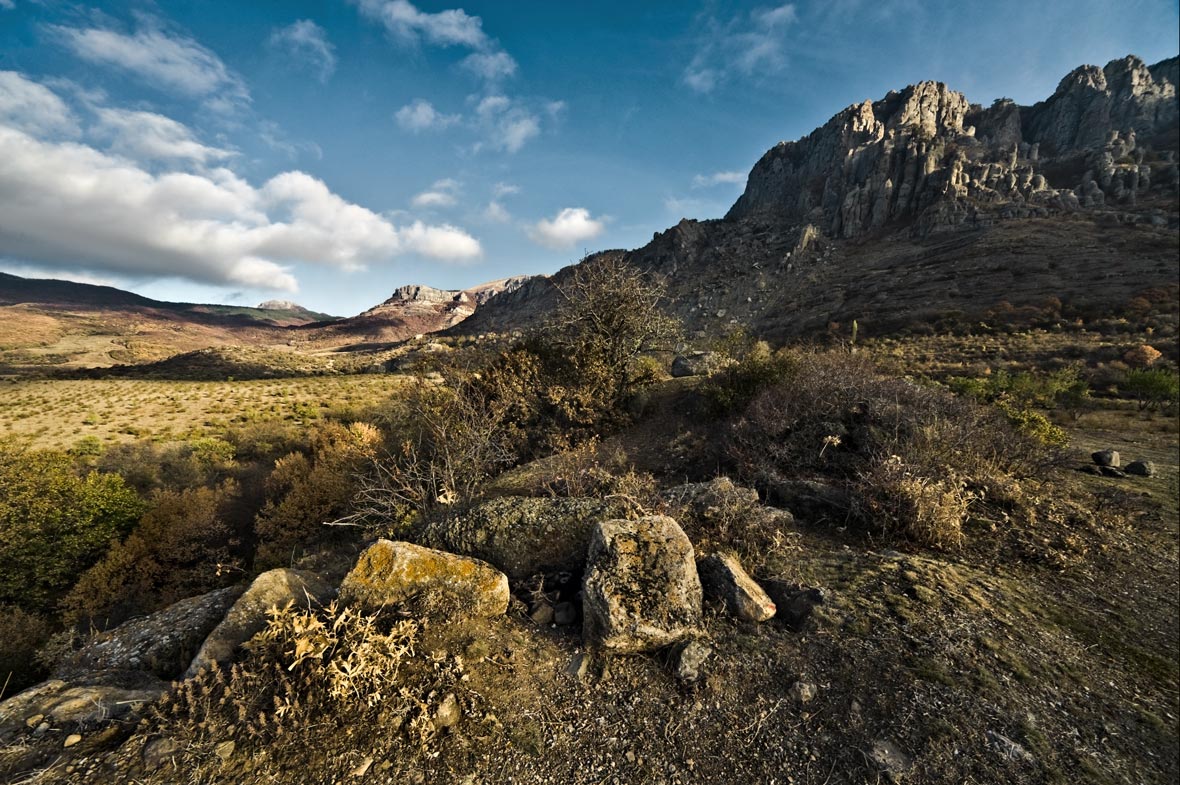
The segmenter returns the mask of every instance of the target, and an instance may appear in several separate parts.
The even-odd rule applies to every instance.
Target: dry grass
[[[329,414],[343,414],[373,406],[396,394],[405,377],[384,375],[360,375],[245,381],[206,382],[106,379],[100,380],[0,380],[0,433],[27,439],[37,448],[72,448],[88,436],[107,444],[146,439],[182,439],[216,434],[233,425],[271,421],[304,424]]]

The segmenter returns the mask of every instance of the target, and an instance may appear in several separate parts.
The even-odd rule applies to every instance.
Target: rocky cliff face
[[[671,310],[683,320],[688,336],[718,335],[739,326],[774,339],[813,334],[856,318],[862,330],[886,330],[948,314],[979,314],[1001,302],[1035,305],[1050,297],[1099,310],[1116,309],[1148,287],[1176,284],[1180,181],[1178,169],[1177,57],[1149,67],[1129,56],[1100,68],[1085,66],[1069,74],[1049,99],[1027,108],[1003,98],[984,109],[941,83],[925,82],[843,110],[804,139],[777,144],[752,168],[745,191],[722,221],[683,220],[636,251],[607,251],[668,281]],[[506,332],[538,324],[559,301],[556,288],[570,272],[570,267],[495,297],[455,329],[462,332]]]
[[[1177,122],[1176,58],[1148,67],[1138,58],[1128,57],[1099,68],[1085,65],[1064,78],[1052,97],[1030,108],[1002,99],[986,110],[938,82],[925,82],[845,109],[803,140],[780,143],[765,154],[751,172],[746,190],[726,216],[727,220],[814,223],[831,237],[853,238],[899,221],[916,221],[919,231],[1013,217],[1043,217],[1052,213],[1102,205],[1109,199],[1130,203],[1153,183],[1174,190],[1179,179],[1174,151],[1159,150],[1143,142],[1166,143]]]

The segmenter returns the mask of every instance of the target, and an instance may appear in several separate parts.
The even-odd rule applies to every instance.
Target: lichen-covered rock
[[[207,637],[185,673],[185,678],[189,678],[201,671],[232,660],[239,646],[264,628],[268,620],[268,611],[275,607],[281,608],[291,601],[300,604],[310,601],[325,601],[331,593],[331,588],[312,573],[281,568],[262,573],[236,601],[222,620]]]
[[[594,523],[616,516],[613,505],[595,498],[550,498],[504,497],[484,502],[465,512],[428,523],[422,535],[423,544],[488,562],[516,581],[538,573],[561,570],[577,571],[582,568]]]
[[[692,544],[675,520],[666,516],[653,516],[635,520],[612,520],[598,523],[591,539],[583,585],[583,637],[588,645],[620,653],[634,653],[655,650],[696,635],[699,629],[702,595]]]
[[[746,621],[763,622],[773,617],[776,612],[776,605],[762,588],[745,572],[737,558],[730,554],[714,554],[697,561],[697,567],[705,596],[720,601],[733,616]]]
[[[68,681],[96,671],[124,670],[148,672],[162,679],[173,679],[183,673],[213,629],[224,619],[229,608],[242,593],[243,587],[229,587],[180,601],[162,610],[145,617],[131,620],[110,631],[95,636],[81,648],[57,664],[53,671],[54,678]]]
[[[480,560],[427,548],[409,543],[379,540],[362,554],[353,570],[345,577],[340,589],[341,601],[374,611],[382,608],[408,604],[423,615],[449,617],[490,617],[502,615],[507,611],[510,595],[507,575]]]

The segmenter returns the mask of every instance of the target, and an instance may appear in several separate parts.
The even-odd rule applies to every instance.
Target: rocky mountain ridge
[[[738,325],[768,337],[804,335],[850,319],[881,329],[949,312],[973,319],[999,303],[1032,304],[1051,297],[1089,308],[1115,308],[1147,287],[1175,285],[1180,181],[1176,57],[1150,66],[1130,55],[1102,67],[1082,66],[1063,78],[1053,96],[1028,108],[1002,98],[986,109],[939,82],[925,82],[846,108],[802,140],[776,144],[753,166],[744,192],[722,220],[683,220],[636,251],[606,251],[667,279],[672,307],[692,334],[717,334]],[[501,332],[539,321],[553,307],[566,270],[495,299],[457,330],[463,332]]]

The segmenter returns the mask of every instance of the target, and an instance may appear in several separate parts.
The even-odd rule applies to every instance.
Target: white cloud
[[[76,118],[59,96],[47,88],[12,71],[0,71],[0,123],[36,134],[53,134],[76,135],[79,130]]]
[[[149,112],[100,107],[96,109],[98,121],[92,132],[99,136],[111,140],[111,150],[138,160],[185,160],[204,165],[214,161],[225,160],[236,155],[233,151],[207,146],[196,140],[188,127],[163,115]]]
[[[512,217],[508,210],[498,201],[492,200],[487,205],[482,214],[483,218],[487,221],[494,223],[507,223],[511,221]]]
[[[478,241],[459,228],[446,224],[435,226],[425,225],[420,221],[416,221],[400,231],[400,237],[406,250],[434,259],[461,262],[470,262],[482,256],[482,249]]]
[[[386,218],[335,195],[323,182],[299,171],[282,173],[257,188],[227,168],[153,173],[131,161],[76,142],[39,139],[10,124],[0,122],[0,228],[0,256],[21,263],[56,269],[83,269],[96,274],[183,278],[200,282],[295,290],[294,264],[325,264],[352,271],[408,252],[448,261],[467,261],[481,254],[480,242],[456,226],[415,224],[398,228]],[[155,114],[127,112],[106,116],[163,130],[163,135],[147,144],[161,146],[154,153],[188,164],[210,157],[182,126]]]
[[[588,210],[584,208],[564,208],[551,220],[542,219],[528,229],[527,233],[531,240],[543,246],[557,250],[569,248],[580,242],[597,236],[604,230],[604,224],[602,220],[592,218]]]
[[[427,208],[450,207],[457,204],[460,185],[455,179],[446,178],[435,182],[428,190],[418,194],[412,200],[413,206],[417,208]]]
[[[14,0],[0,0],[0,9],[11,10],[15,8],[15,4]]]
[[[178,92],[189,97],[204,99],[210,107],[225,111],[235,109],[250,101],[249,93],[243,81],[227,67],[218,56],[191,38],[170,35],[156,28],[139,29],[133,36],[102,28],[75,28],[56,26],[51,28],[65,45],[80,58],[95,64],[115,67],[131,73],[161,90]]]
[[[721,171],[706,175],[695,175],[692,183],[694,188],[704,188],[722,184],[745,184],[747,180],[747,173],[742,171]]]
[[[513,184],[498,182],[492,188],[493,196],[498,199],[503,197],[520,193],[520,187]]]
[[[514,153],[521,149],[525,143],[539,134],[541,130],[540,117],[522,103],[500,95],[486,96],[478,103],[475,110],[477,121],[483,131],[488,144],[494,149]]]
[[[483,30],[481,17],[469,15],[461,9],[451,9],[435,13],[423,12],[406,0],[355,0],[361,15],[384,26],[391,36],[414,45],[421,40],[444,46],[462,46],[478,50],[490,48],[492,42]]]
[[[302,19],[282,28],[276,29],[269,38],[269,44],[292,58],[302,60],[318,73],[319,80],[325,84],[336,70],[336,57],[334,47],[327,38],[326,31],[312,20]]]
[[[697,50],[682,74],[681,81],[692,90],[701,93],[710,93],[723,82],[735,76],[778,73],[786,67],[786,32],[799,19],[795,5],[790,3],[774,7],[755,9],[747,14],[723,22],[713,18],[707,19],[700,34]]]
[[[462,119],[458,114],[453,115],[443,114],[437,111],[432,104],[424,99],[419,98],[404,106],[396,112],[395,117],[396,121],[401,128],[416,133],[428,130],[442,130],[457,123]]]
[[[465,69],[490,82],[513,76],[517,70],[517,61],[505,52],[501,51],[492,53],[474,53],[466,57],[459,65]]]

